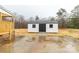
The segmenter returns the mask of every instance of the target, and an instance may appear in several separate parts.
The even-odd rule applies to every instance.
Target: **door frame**
[[[46,32],[46,24],[39,24],[39,32]]]

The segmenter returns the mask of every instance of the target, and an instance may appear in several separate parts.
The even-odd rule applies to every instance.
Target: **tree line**
[[[57,13],[57,19],[59,26],[59,28],[73,28],[78,29],[79,27],[79,5],[78,5],[76,6],[75,6],[73,10],[72,9],[70,13],[69,13],[65,10],[67,9],[60,8]]]
[[[79,28],[79,5],[78,5],[76,6],[75,6],[73,10],[72,9],[70,13],[69,13],[65,10],[67,9],[61,8],[59,9],[56,14],[58,15],[55,17],[50,17],[49,20],[51,21],[56,20],[58,22],[59,28]],[[15,28],[27,28],[27,21],[24,17],[25,16],[19,15],[17,15],[15,21]],[[39,16],[35,16],[35,21],[36,20],[39,20],[41,18]],[[33,16],[32,18],[31,16],[28,20],[34,20]]]

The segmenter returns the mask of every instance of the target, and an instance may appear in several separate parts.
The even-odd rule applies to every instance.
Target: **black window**
[[[50,24],[49,27],[52,28],[53,28],[53,24]]]
[[[34,24],[33,23],[32,28],[36,28],[36,25]]]

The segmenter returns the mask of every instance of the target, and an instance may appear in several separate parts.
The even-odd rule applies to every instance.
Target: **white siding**
[[[28,24],[28,32],[39,32],[39,24],[35,24],[36,26],[36,28],[32,28],[32,25],[34,24]]]
[[[58,24],[53,24],[53,28],[50,28],[49,25],[51,24],[46,24],[46,32],[58,32]]]

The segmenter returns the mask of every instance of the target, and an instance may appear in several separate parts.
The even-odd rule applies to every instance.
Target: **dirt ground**
[[[68,36],[62,37],[47,37],[49,38],[46,38],[50,40],[46,40],[45,36],[41,38],[39,37],[34,38],[26,36],[18,36],[20,37],[16,37],[15,41],[4,45],[0,46],[0,52],[3,53],[72,53],[79,52],[79,48],[78,50],[79,44],[79,40],[75,40],[75,38],[69,37]],[[43,39],[45,40],[40,40]]]
[[[49,35],[51,36],[47,35],[49,36],[45,35],[45,33],[37,35],[38,36],[33,35],[35,36],[31,35],[27,35],[26,31],[21,31],[24,29],[22,29],[18,31],[16,30],[15,36],[16,34],[15,40],[16,41],[12,42],[2,45],[0,45],[0,52],[3,53],[72,53],[79,52],[79,38],[74,38],[76,37],[66,35],[62,36],[57,36],[59,35],[55,36],[56,35],[53,36]],[[74,30],[75,33],[78,33],[78,30]]]

